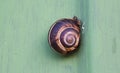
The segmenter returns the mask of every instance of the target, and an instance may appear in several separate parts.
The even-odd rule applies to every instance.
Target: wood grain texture
[[[0,73],[119,73],[120,71],[120,63],[119,65],[120,60],[119,55],[120,57],[120,37],[120,4],[119,6],[120,0],[0,0]],[[47,37],[48,35],[48,31],[51,25],[58,19],[66,17],[69,18],[73,17],[74,15],[78,16],[83,22],[85,25],[85,29],[83,33],[81,46],[80,48],[81,50],[77,53],[71,56],[67,57],[63,57],[58,55],[52,51],[48,43]]]
[[[91,45],[90,50],[91,48],[90,52],[91,56],[90,55],[91,59],[90,57],[91,64],[90,62],[91,73],[119,73],[120,71],[120,0],[91,0],[89,3],[89,23],[90,27],[89,25],[90,39]]]
[[[86,0],[82,1],[83,0],[0,0],[0,73],[87,73],[88,69],[89,69],[88,65],[89,59],[88,60],[87,50],[84,49],[90,46],[89,45],[83,41],[84,44],[81,47],[81,54],[79,51],[78,53],[68,57],[63,57],[58,55],[51,50],[49,45],[48,44],[47,35],[48,37],[48,31],[50,27],[53,23],[55,21],[58,19],[66,17],[67,18],[71,18],[75,15],[82,19],[82,20],[86,22],[87,21],[86,16],[87,13],[84,11],[88,10],[83,8],[85,8]],[[86,35],[90,36],[87,34],[86,34]]]

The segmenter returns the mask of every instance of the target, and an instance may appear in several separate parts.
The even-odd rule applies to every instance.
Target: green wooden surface
[[[118,0],[0,0],[0,73],[119,73],[120,71],[120,63],[119,65],[120,59],[120,44],[120,37],[120,6],[119,8],[120,1]],[[71,56],[67,57],[63,57],[58,55],[51,50],[48,43],[47,39],[48,31],[53,22],[57,20],[58,19],[66,17],[69,18],[73,17],[74,15],[78,16],[83,22],[85,24],[85,28],[84,33],[82,37],[82,43],[80,48],[81,50],[77,53]]]
[[[89,1],[89,26],[90,42],[90,55],[91,55],[89,60],[91,61],[90,63],[91,73],[120,73],[120,0],[93,0]]]

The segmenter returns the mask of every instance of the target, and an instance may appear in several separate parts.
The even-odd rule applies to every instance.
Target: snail
[[[51,47],[57,52],[63,55],[67,55],[73,53],[80,48],[78,48],[80,45],[81,38],[82,24],[80,20],[78,20],[78,19],[75,15],[74,17],[70,19],[71,18],[64,18],[56,21],[51,27],[48,33],[48,41]]]

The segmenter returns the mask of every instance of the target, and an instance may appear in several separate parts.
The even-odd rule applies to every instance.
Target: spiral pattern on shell
[[[49,43],[54,50],[64,55],[74,52],[79,46],[81,34],[81,26],[80,28],[81,23],[80,22],[77,18],[69,19],[65,18],[67,19],[62,19],[55,22],[51,27],[49,31],[49,38],[48,36]]]

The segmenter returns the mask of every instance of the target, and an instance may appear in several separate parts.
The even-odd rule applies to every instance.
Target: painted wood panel
[[[91,62],[90,63],[91,73],[119,73],[120,71],[120,0],[90,0],[89,3],[89,24],[90,40],[90,56],[91,54],[90,59]]]
[[[120,49],[119,51],[120,45],[119,39],[120,35],[120,20],[119,22],[120,16],[120,9],[119,5],[120,1],[118,0],[0,0],[0,73],[119,73],[120,71],[120,66],[119,62],[120,60],[119,55],[120,57]],[[57,20],[58,19],[66,17],[69,18],[73,17],[74,15],[78,16],[83,22],[85,27],[85,29],[83,32],[82,41],[80,49],[77,53],[71,56],[67,57],[63,57],[58,55],[51,50],[47,40],[48,31],[53,22]]]
[[[71,18],[75,15],[82,19],[82,15],[84,18],[85,16],[83,12],[84,9],[82,9],[84,6],[83,1],[75,0],[0,0],[0,73],[77,73],[82,72],[80,73],[85,73],[88,71],[87,68],[87,62],[86,53],[85,49],[82,53],[79,52],[71,56],[67,57],[63,57],[58,55],[51,50],[47,40],[48,32],[48,31],[50,27],[53,23],[55,21],[58,19],[63,18]]]

